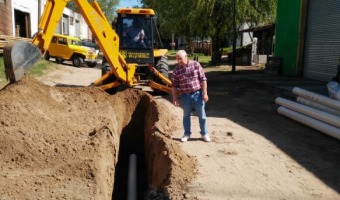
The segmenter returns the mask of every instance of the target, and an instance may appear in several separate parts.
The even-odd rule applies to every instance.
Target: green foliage
[[[97,0],[97,1],[105,16],[110,23],[114,20],[115,16],[116,8],[117,4],[118,6],[119,0]]]
[[[197,56],[199,63],[200,61],[200,64],[205,66],[210,65],[211,61],[211,56],[206,56],[202,54],[200,54]],[[197,55],[193,54],[190,56],[189,55],[189,59],[195,59],[193,58]]]
[[[3,79],[5,77],[4,72],[4,60],[2,55],[0,58],[0,79]]]
[[[192,60],[196,57],[197,57],[199,62],[203,65],[204,63],[204,65],[208,65],[211,61],[211,57],[209,56],[205,56],[204,54],[198,53],[193,53],[188,56],[189,59]],[[166,55],[170,58],[168,59],[172,58],[170,59],[175,59],[176,57],[177,50],[169,50]]]
[[[38,62],[29,69],[27,73],[28,76],[37,77],[43,76],[45,74],[49,71],[53,69],[55,66],[54,64],[48,61],[44,60],[41,60]],[[0,56],[0,89],[4,87],[4,86],[8,84],[5,73],[5,69],[4,65],[3,56]]]
[[[232,46],[228,46],[230,47],[226,47],[222,48],[222,54],[226,54],[229,53],[233,51]]]
[[[176,0],[172,1],[172,0],[159,1],[149,0],[142,0],[141,2],[147,7],[151,8],[155,10],[158,16],[158,22],[161,27],[162,36],[168,34],[168,38],[172,32],[173,32],[179,35],[192,35],[191,31],[196,29],[191,29],[191,25],[193,17],[193,12],[195,7],[196,1],[194,0],[188,0],[184,1]]]
[[[232,31],[233,5],[234,0],[188,0],[184,1],[180,0],[165,0],[161,1],[149,0],[141,0],[143,4],[155,10],[158,14],[159,22],[163,30],[167,32],[173,32],[178,35],[191,36],[211,36],[217,33],[220,28],[221,36],[225,35]],[[244,22],[250,22],[254,24],[273,22],[275,21],[277,0],[236,0],[236,20],[238,25]]]
[[[27,73],[28,76],[39,77],[41,77],[42,76],[55,67],[55,65],[49,61],[42,59],[30,68]]]
[[[5,77],[5,72],[4,63],[3,56],[1,56],[0,59],[0,89],[4,87],[7,83],[6,76]]]
[[[177,36],[186,36],[187,42],[189,45],[191,38],[199,36],[200,37],[210,37],[212,42],[212,58],[217,58],[220,50],[221,44],[233,36],[233,16],[234,18],[233,7],[235,1],[236,13],[236,24],[248,23],[253,26],[263,23],[273,22],[275,21],[277,0],[208,0],[188,0],[184,1],[180,0],[165,0],[161,1],[149,0],[141,0],[143,4],[155,10],[158,14],[159,21],[161,28],[162,36],[167,33],[169,39],[172,32]]]

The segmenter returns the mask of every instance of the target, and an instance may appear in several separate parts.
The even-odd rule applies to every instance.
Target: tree
[[[118,5],[119,1],[120,0],[97,0],[97,4],[98,3],[106,18],[110,23],[114,20],[115,16],[116,6]],[[67,3],[67,7],[74,11],[76,11],[78,10],[74,2],[72,1],[70,1]]]
[[[211,62],[212,65],[218,65],[221,61],[222,51],[220,50],[221,46],[221,41],[225,40],[228,35],[232,29],[232,1],[221,0],[217,0],[213,3],[210,1],[200,1],[200,5],[198,7],[201,14],[195,17],[198,25],[197,30],[205,35],[209,36],[211,39],[211,49],[212,53]]]
[[[161,1],[153,0],[142,0],[143,4],[152,8],[158,13],[159,18],[159,22],[164,30],[171,34],[172,30],[175,34],[185,36],[189,39],[197,36],[210,37],[212,45],[212,58],[211,60],[213,65],[219,64],[221,59],[221,41],[226,40],[227,36],[231,37],[233,32],[233,14],[232,9],[234,0],[188,0],[184,1],[180,0],[165,0]],[[257,24],[269,22],[274,22],[276,14],[277,0],[235,0],[236,4],[236,24],[241,24],[245,22],[250,22],[253,24]]]
[[[192,28],[192,25],[194,17],[192,17],[193,12],[190,10],[196,5],[197,1],[195,0],[187,0],[183,1],[177,0],[173,1],[167,0],[163,1],[149,0],[142,0],[144,7],[148,7],[153,9],[157,12],[158,23],[160,26],[160,30],[162,34],[162,37],[166,37],[170,38],[172,33],[182,36],[186,37],[187,41],[190,45],[192,37],[194,37],[194,33],[195,29]]]

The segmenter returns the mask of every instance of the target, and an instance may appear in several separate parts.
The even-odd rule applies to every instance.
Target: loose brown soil
[[[118,162],[118,155],[122,134],[129,134],[129,138],[144,138],[149,178],[149,189],[156,189],[165,191],[175,198],[182,194],[181,190],[194,177],[195,160],[184,153],[170,138],[171,133],[177,125],[172,120],[173,116],[168,112],[166,107],[156,103],[149,94],[136,90],[129,89],[112,96],[94,87],[50,87],[30,77],[25,79],[2,90],[0,94],[0,120],[1,131],[0,142],[1,168],[0,177],[1,199],[111,199],[114,184],[115,168]],[[124,131],[128,126],[131,131]],[[138,151],[133,153],[139,155]]]
[[[120,172],[117,167],[123,159],[119,157],[121,149],[129,153],[143,140],[148,181],[147,186],[150,195],[158,192],[168,194],[170,199],[208,199],[213,200],[236,199],[295,199],[330,200],[339,199],[340,185],[340,145],[339,141],[277,114],[277,106],[274,101],[277,96],[292,98],[291,92],[267,85],[273,78],[256,70],[244,71],[234,74],[229,73],[230,67],[224,66],[206,69],[210,99],[207,104],[208,128],[212,138],[212,143],[206,143],[201,140],[196,116],[192,116],[192,137],[187,143],[180,143],[179,139],[183,132],[181,122],[182,110],[172,105],[169,96],[154,96],[138,90],[128,89],[111,96],[97,88],[91,87],[77,87],[80,85],[87,86],[100,76],[100,69],[74,68],[70,66],[60,65],[54,71],[39,79],[27,78],[0,91],[0,199],[110,199],[114,197],[121,199],[124,195],[112,195],[114,188],[121,188],[114,183]],[[136,154],[139,156],[143,154],[137,150]],[[123,141],[128,139],[127,146]],[[113,193],[123,193],[121,190]]]

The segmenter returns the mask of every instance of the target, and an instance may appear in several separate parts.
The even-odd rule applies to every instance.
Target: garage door
[[[330,81],[332,77],[336,75],[336,68],[340,55],[340,0],[319,0],[315,1],[308,1],[308,8],[306,30],[304,58],[304,77],[316,80],[326,81]]]

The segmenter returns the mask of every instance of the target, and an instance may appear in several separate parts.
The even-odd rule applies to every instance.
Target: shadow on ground
[[[338,166],[340,166],[340,141],[285,117],[277,113],[278,106],[275,102],[276,97],[281,97],[295,101],[296,96],[292,94],[292,88],[299,87],[320,94],[327,95],[327,91],[326,82],[322,82],[299,78],[291,78],[266,74],[261,71],[255,71],[251,70],[234,73],[213,71],[207,72],[209,100],[207,104],[207,116],[226,118],[268,139],[288,155],[312,173],[330,187],[340,193],[340,175]]]

